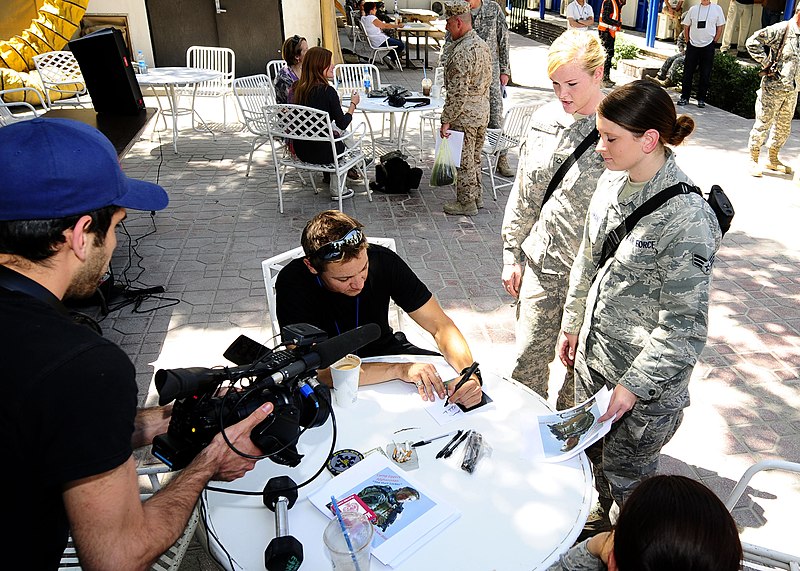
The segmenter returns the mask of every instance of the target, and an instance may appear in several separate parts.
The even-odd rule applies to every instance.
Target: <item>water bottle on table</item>
[[[137,57],[137,65],[140,74],[147,74],[147,66],[144,55],[142,50],[138,50]]]
[[[369,68],[365,66],[364,69],[363,83],[365,96],[368,96],[371,90],[371,77]]]

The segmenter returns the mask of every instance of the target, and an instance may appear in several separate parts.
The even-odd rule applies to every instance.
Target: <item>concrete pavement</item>
[[[178,155],[173,153],[168,131],[137,142],[122,164],[129,175],[161,183],[171,195],[171,205],[152,219],[147,213],[130,212],[125,226],[136,244],[136,256],[122,237],[112,264],[118,280],[138,278],[133,287],[165,285],[164,300],[147,300],[134,312],[130,306],[111,313],[101,323],[107,337],[120,344],[136,364],[142,404],[154,404],[157,399],[151,376],[158,368],[225,365],[222,352],[241,333],[266,343],[270,335],[260,260],[298,245],[301,228],[314,213],[335,206],[324,191],[317,196],[291,175],[282,216],[277,209],[277,192],[269,145],[257,152],[250,178],[245,177],[250,135],[237,127],[225,130],[216,122],[216,142],[208,134],[181,132]],[[733,226],[726,236],[715,265],[708,344],[690,384],[692,400],[682,427],[664,450],[660,471],[684,474],[702,481],[724,498],[747,467],[761,459],[778,458],[800,462],[800,234],[795,226],[800,214],[800,187],[788,177],[767,175],[757,180],[747,174],[746,139],[753,122],[708,106],[701,110],[692,104],[679,110],[695,118],[697,130],[676,152],[678,163],[704,190],[717,183],[725,189],[737,210]],[[422,187],[410,195],[374,195],[371,203],[360,193],[344,202],[344,210],[365,224],[368,235],[395,237],[399,251],[431,289],[466,336],[480,365],[507,375],[511,370],[514,338],[512,300],[502,291],[500,228],[508,189],[501,190],[495,203],[487,193],[486,208],[474,217],[449,217],[442,213],[442,203],[455,195],[451,188],[431,188],[427,183],[433,158],[429,138],[420,154],[416,121],[412,118],[407,138],[424,173]],[[755,479],[734,513],[746,541],[798,553],[796,515],[800,510],[800,478],[765,473]],[[549,100],[553,96],[543,60],[548,47],[512,34],[512,75],[519,87],[509,88],[508,103]],[[381,66],[383,81],[417,87],[423,71],[388,72]],[[194,545],[181,566],[182,571],[214,568],[210,560]],[[781,155],[797,167],[799,124]],[[203,101],[201,111],[204,118],[221,122],[219,103]],[[620,83],[631,79],[612,74]]]

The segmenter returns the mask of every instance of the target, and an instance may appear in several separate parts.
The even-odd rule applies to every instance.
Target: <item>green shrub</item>
[[[614,54],[612,61],[612,65],[616,70],[619,61],[625,59],[634,59],[638,57],[640,53],[640,49],[634,44],[621,39],[618,39],[615,43]]]
[[[754,118],[755,110],[756,93],[760,85],[759,68],[751,65],[742,65],[735,56],[716,51],[714,60],[709,88],[707,96],[707,102],[712,105],[745,118]],[[694,76],[692,92],[695,93],[699,79],[699,67]],[[682,77],[682,68],[678,77]]]

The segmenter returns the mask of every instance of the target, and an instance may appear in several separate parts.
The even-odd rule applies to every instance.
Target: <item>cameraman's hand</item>
[[[197,458],[210,463],[213,473],[211,480],[232,481],[241,477],[255,466],[256,460],[241,456],[232,450],[224,440],[221,433],[218,433],[207,447],[199,454]],[[225,429],[226,436],[236,449],[242,452],[253,455],[260,455],[264,453],[250,440],[251,430],[273,412],[273,403],[267,402],[241,421]]]
[[[434,365],[427,363],[412,363],[407,366],[406,371],[402,378],[406,382],[414,383],[417,387],[419,393],[423,400],[430,401],[434,401],[434,391],[442,399],[446,397],[446,392],[444,384]]]

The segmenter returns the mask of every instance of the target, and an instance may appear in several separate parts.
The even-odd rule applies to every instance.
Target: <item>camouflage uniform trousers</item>
[[[569,275],[544,274],[528,263],[523,273],[516,313],[516,324],[515,328],[517,356],[512,378],[530,388],[545,399],[548,399],[549,366],[555,356],[555,347],[559,336],[564,303],[568,287]],[[574,374],[570,367],[559,391],[556,406],[558,411],[574,406]]]
[[[772,128],[769,144],[769,148],[780,150],[787,140],[791,130],[791,125],[797,102],[798,93],[786,87],[779,81],[764,79],[758,92],[755,107],[756,120],[749,136],[749,148],[760,148],[766,142]]]
[[[656,473],[658,466],[661,449],[669,442],[681,424],[684,410],[660,411],[656,415],[638,400],[633,408],[612,424],[612,428],[606,436],[586,449],[586,454],[592,464],[596,487],[601,504],[612,498],[620,508],[640,482]],[[613,386],[594,370],[590,370],[595,387],[590,394],[594,394],[604,384],[613,390]]]
[[[463,126],[453,124],[450,129],[464,132],[464,139],[460,165],[457,170],[456,197],[458,202],[465,203],[481,198],[483,193],[481,181],[481,150],[484,142],[486,127]]]
[[[503,109],[502,88],[498,78],[495,82],[495,75],[493,72],[493,78],[490,87],[490,112],[488,128],[495,129],[500,129],[503,125]],[[500,156],[502,157],[506,156],[509,150],[504,150]]]

